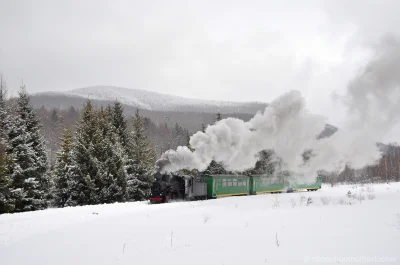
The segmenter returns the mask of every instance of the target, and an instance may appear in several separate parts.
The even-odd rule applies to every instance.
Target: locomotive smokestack
[[[161,158],[155,162],[155,166],[157,173],[162,173],[165,166],[171,163],[170,162],[168,159],[164,158]]]

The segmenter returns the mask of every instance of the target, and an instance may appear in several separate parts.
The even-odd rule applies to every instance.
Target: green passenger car
[[[244,195],[253,195],[267,193],[272,193],[289,192],[297,190],[317,190],[321,188],[321,177],[317,176],[316,181],[310,184],[298,183],[295,177],[287,175],[274,176],[268,175],[253,175],[249,176],[243,175],[209,175],[205,176],[207,184],[207,196],[209,199],[221,197]]]
[[[314,183],[308,184],[298,183],[300,184],[292,184],[291,190],[303,190],[314,191],[320,189],[321,189],[321,185],[322,181],[320,176],[317,176],[316,181]]]
[[[290,191],[304,190],[313,191],[317,190],[321,188],[321,177],[317,175],[315,182],[307,184],[308,183],[298,182],[296,177],[288,175],[273,176],[267,175],[251,175],[252,188],[251,193],[253,195],[265,193],[292,192]]]
[[[253,195],[267,193],[273,193],[282,192],[286,191],[288,187],[288,183],[284,176],[280,176],[274,177],[266,175],[252,175],[251,178],[252,185],[251,194]]]
[[[248,195],[250,194],[251,186],[250,188],[251,182],[251,178],[247,176],[243,175],[206,175],[207,187],[207,197],[211,199],[212,198],[225,197],[229,196]]]

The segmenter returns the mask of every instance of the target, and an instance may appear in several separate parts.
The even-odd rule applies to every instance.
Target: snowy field
[[[93,206],[59,209],[50,209],[42,211],[8,215],[0,215],[0,265],[26,265],[30,264],[45,265],[67,265],[155,264],[193,265],[278,264],[400,264],[400,182],[390,184],[353,185],[333,187],[323,186],[321,190],[313,192],[299,192],[288,194],[272,194],[191,202],[177,202],[161,205],[149,205],[145,202]],[[307,205],[308,197],[313,201]],[[348,197],[348,190],[354,195]]]

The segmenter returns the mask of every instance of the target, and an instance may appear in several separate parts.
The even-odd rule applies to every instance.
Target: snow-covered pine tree
[[[60,150],[57,152],[55,166],[53,176],[54,174],[54,187],[53,191],[54,205],[58,207],[64,207],[70,196],[70,192],[68,183],[73,180],[73,176],[72,143],[72,136],[71,131],[66,127],[60,140]]]
[[[8,115],[6,107],[6,90],[5,83],[3,79],[2,75],[0,75],[0,213],[8,213],[14,211],[14,201],[12,198],[12,188],[11,186],[12,182],[9,170],[12,164],[12,161],[10,156],[6,154],[7,139],[6,122]]]
[[[14,211],[15,204],[12,195],[12,188],[11,186],[12,182],[11,178],[9,174],[9,168],[11,164],[11,160],[9,156],[6,154],[5,147],[2,140],[0,140],[0,214],[5,213],[9,213]]]
[[[70,197],[66,205],[80,205],[119,202],[126,200],[126,187],[127,175],[125,169],[125,154],[124,149],[119,141],[119,137],[113,124],[113,112],[111,108],[96,110],[93,108],[92,104],[89,100],[84,108],[82,117],[78,122],[73,151],[72,161],[74,166],[73,169],[73,175],[69,183]]]
[[[188,131],[186,131],[186,145],[191,151],[195,151],[194,150],[191,146],[190,141],[190,135]]]
[[[45,143],[40,133],[41,125],[38,118],[31,105],[29,96],[26,92],[24,86],[22,86],[16,104],[13,115],[9,115],[7,122],[7,134],[8,146],[5,148],[8,155],[12,156],[13,164],[10,170],[12,181],[12,193],[15,200],[15,212],[38,210],[46,208],[49,191],[49,181],[47,174],[47,158],[45,148]]]
[[[275,169],[275,165],[276,161],[275,162],[273,158],[274,154],[273,150],[262,150],[258,155],[259,158],[254,167],[254,168],[248,170],[243,173],[247,175],[256,174],[265,174],[270,175],[274,173]]]
[[[96,194],[98,194],[98,190],[96,190],[95,181],[100,179],[99,174],[99,161],[93,156],[94,150],[94,143],[99,142],[98,135],[98,120],[96,113],[90,100],[88,100],[84,107],[81,118],[77,122],[75,137],[72,150],[73,176],[69,183],[70,196],[65,205],[71,206],[93,204],[97,203],[98,201]]]
[[[10,115],[7,121],[7,134],[8,144],[6,147],[6,155],[12,157],[13,161],[10,170],[10,175],[12,182],[11,186],[12,188],[12,197],[15,203],[15,211],[19,212],[23,211],[26,203],[23,202],[25,195],[24,184],[25,186],[25,180],[29,174],[29,170],[33,169],[32,165],[34,162],[32,158],[29,154],[33,154],[33,150],[27,142],[26,128],[24,123],[22,119],[17,115]]]
[[[127,123],[123,114],[123,108],[119,101],[117,101],[113,103],[115,104],[111,110],[111,115],[112,123],[119,138],[119,140],[123,148],[127,148],[128,139],[127,124]]]
[[[3,77],[0,73],[0,144],[2,144],[2,147],[4,152],[4,156],[5,158],[5,153],[7,142],[8,144],[7,138],[8,140],[7,130],[7,126],[8,116],[9,118],[6,102],[6,84],[4,80],[3,81]]]
[[[31,146],[35,154],[35,166],[36,168],[35,173],[35,177],[40,179],[46,172],[48,168],[46,152],[46,148],[44,139],[40,133],[42,127],[36,113],[30,103],[30,98],[23,85],[19,93],[18,105],[17,112],[24,121],[25,122],[27,131],[30,135],[29,143],[31,143]]]
[[[48,158],[50,165],[50,167],[53,171],[55,164],[56,156],[57,156],[56,152],[58,151],[60,140],[59,138],[63,131],[63,117],[58,114],[56,109],[52,109],[50,116],[51,115],[45,130],[45,136],[48,141],[47,143],[48,151]]]
[[[7,136],[6,135],[6,121],[7,117],[6,100],[6,84],[4,80],[3,81],[3,77],[0,73],[0,139],[6,140]]]
[[[213,159],[207,168],[203,173],[207,175],[210,174],[225,174],[227,173],[222,164],[217,162],[214,160]]]
[[[98,113],[99,125],[100,141],[98,145],[94,145],[95,151],[94,155],[95,155],[100,163],[100,182],[95,183],[99,189],[99,199],[101,203],[109,203],[126,201],[126,189],[127,175],[125,169],[125,155],[124,150],[120,142],[120,139],[112,122],[114,118],[109,116],[111,112],[101,109]]]
[[[150,188],[154,180],[154,165],[156,158],[156,153],[148,138],[144,128],[142,118],[139,114],[139,110],[137,110],[133,120],[133,130],[129,138],[128,147],[129,145],[128,159],[126,168],[128,173],[127,188],[127,199],[136,201],[146,199],[150,192]]]

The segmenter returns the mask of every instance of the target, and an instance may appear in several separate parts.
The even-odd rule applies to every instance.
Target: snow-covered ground
[[[324,185],[321,190],[313,192],[299,192],[288,194],[272,194],[191,202],[177,202],[160,205],[149,205],[144,202],[56,209],[0,216],[0,264],[5,265],[21,264],[58,265],[64,264],[75,265],[148,264],[201,265],[268,264],[330,264],[334,263],[359,264],[400,264],[400,183],[359,185],[331,187]],[[308,197],[312,198],[312,203],[307,206]],[[349,190],[354,196],[346,196]]]

